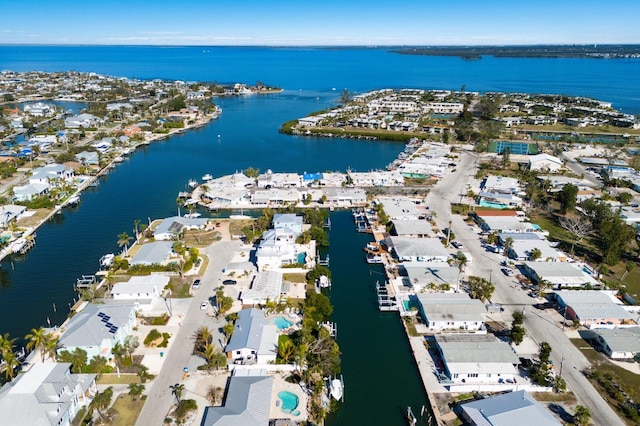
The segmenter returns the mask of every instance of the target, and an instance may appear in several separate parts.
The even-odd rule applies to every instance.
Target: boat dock
[[[77,279],[76,286],[75,284],[76,289],[82,289],[87,288],[93,285],[97,284],[96,276],[94,275],[82,275],[81,277]]]
[[[390,286],[386,285],[381,285],[377,280],[376,285],[376,290],[378,302],[378,306],[380,311],[399,311],[400,308],[393,291],[389,291]]]

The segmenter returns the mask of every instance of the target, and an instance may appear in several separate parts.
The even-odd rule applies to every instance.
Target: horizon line
[[[640,42],[636,43],[611,43],[613,42],[601,43],[588,42],[580,43],[538,43],[532,44],[528,43],[522,44],[517,43],[511,44],[289,44],[174,44],[146,44],[74,43],[4,43],[0,42],[0,46],[33,47],[206,47],[253,48],[257,47],[262,48],[397,48],[401,47],[412,48],[469,48],[490,47],[494,48],[501,47],[541,47],[545,46],[556,47],[609,46],[640,46]]]

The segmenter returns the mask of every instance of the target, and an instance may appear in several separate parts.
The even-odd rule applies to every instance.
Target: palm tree
[[[181,216],[180,212],[180,208],[183,203],[181,199],[180,198],[176,198],[177,210],[177,214],[179,218]]]
[[[58,336],[49,335],[44,345],[43,351],[46,356],[53,360],[56,358],[57,352],[61,347]]]
[[[185,388],[184,384],[180,384],[176,383],[176,384],[170,386],[171,391],[172,393],[176,398],[178,404],[180,404],[182,394]]]
[[[128,243],[133,238],[129,236],[127,232],[124,232],[118,235],[118,241],[117,243],[119,247],[124,247],[125,258],[128,254]]]
[[[124,359],[127,355],[126,349],[125,349],[123,345],[118,342],[112,347],[112,348],[111,352],[114,357],[114,361],[117,367],[122,367],[124,364]]]
[[[112,397],[113,395],[113,391],[112,387],[109,387],[101,393],[96,394],[92,403],[94,407],[98,410],[100,416],[104,421],[104,417],[102,411],[107,409],[111,404]]]
[[[514,241],[512,237],[507,237],[504,242],[503,247],[505,258],[505,262],[506,262],[509,256],[510,251],[513,246]]]
[[[228,341],[234,330],[234,324],[230,323],[226,323],[222,328],[222,330],[224,334]]]
[[[28,340],[26,347],[27,350],[37,349],[40,351],[42,362],[44,362],[45,353],[44,350],[48,335],[46,331],[42,326],[38,329],[32,329],[30,333],[25,336],[25,339]]]
[[[277,350],[278,356],[284,363],[289,363],[294,357],[296,349],[295,346],[290,339],[280,341],[279,345]]]
[[[588,425],[591,418],[591,414],[589,410],[589,409],[584,406],[580,405],[578,405],[575,410],[575,412],[573,416],[573,420],[575,424],[580,425]]]
[[[204,348],[207,344],[211,343],[212,337],[211,332],[207,326],[204,326],[199,328],[196,332],[195,338],[196,342],[195,341],[196,352],[198,352]]]
[[[534,261],[540,258],[542,254],[540,249],[539,248],[535,248],[531,250],[529,258]]]
[[[11,339],[9,336],[9,333],[5,333],[4,335],[0,335],[0,354],[4,360],[10,353],[13,353],[13,348],[14,350],[16,338]]]
[[[459,288],[460,279],[460,275],[464,270],[468,262],[467,258],[462,252],[458,252],[456,255],[455,263],[459,271],[456,283],[456,292],[458,292]]]
[[[141,221],[139,219],[135,219],[134,222],[134,232],[136,240],[139,238],[139,225]]]
[[[5,377],[8,381],[13,379],[16,374],[16,368],[21,365],[21,361],[19,360],[18,356],[15,352],[11,351],[3,354],[3,363],[0,368],[0,371],[4,371]]]

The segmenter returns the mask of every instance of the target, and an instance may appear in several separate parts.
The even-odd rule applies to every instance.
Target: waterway
[[[382,265],[370,265],[365,262],[363,247],[373,239],[371,235],[356,232],[351,211],[335,211],[331,216],[330,245],[329,249],[332,280],[330,296],[334,309],[333,319],[338,325],[337,340],[342,353],[342,367],[345,384],[345,399],[339,410],[329,416],[327,425],[397,425],[406,424],[407,406],[411,406],[415,415],[419,415],[422,405],[428,406],[427,399],[402,323],[397,312],[378,312],[375,281],[384,282],[386,278]]]

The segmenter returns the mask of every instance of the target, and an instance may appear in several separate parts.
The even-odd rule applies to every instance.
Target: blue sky
[[[305,45],[455,45],[640,43],[640,26],[637,21],[640,11],[640,0],[622,0],[614,2],[587,0],[524,1],[466,0],[451,1],[415,0],[382,1],[342,0],[225,0],[151,1],[129,0],[95,1],[9,0],[4,3],[0,17],[0,44],[90,44],[165,45],[260,45],[276,46]]]

